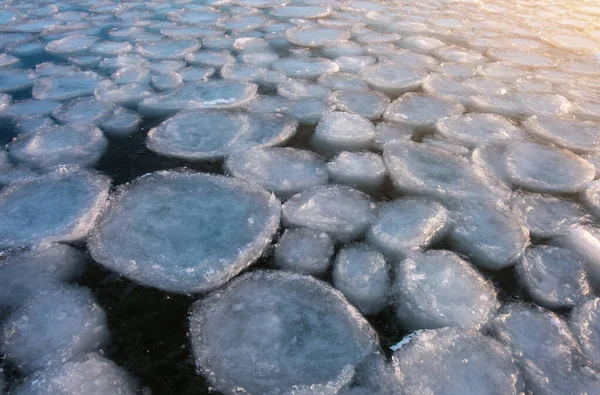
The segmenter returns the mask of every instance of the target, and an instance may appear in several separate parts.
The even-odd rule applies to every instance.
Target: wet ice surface
[[[599,386],[600,198],[600,41],[597,6],[586,2],[427,0],[260,0],[27,2],[12,0],[0,4],[0,140],[5,148],[0,159],[0,324],[20,340],[3,351],[0,373],[7,392],[21,394],[148,394],[249,393],[254,394],[517,394],[596,394]],[[58,346],[78,324],[59,306],[88,305],[73,295],[43,299],[55,287],[79,287],[107,317],[98,334],[111,332],[111,341]],[[35,308],[44,333],[31,335],[16,317]]]

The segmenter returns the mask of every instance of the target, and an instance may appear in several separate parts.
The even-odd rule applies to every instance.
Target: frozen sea
[[[0,395],[566,395],[600,395],[600,2],[594,0],[202,0],[6,0],[0,3],[0,256]]]

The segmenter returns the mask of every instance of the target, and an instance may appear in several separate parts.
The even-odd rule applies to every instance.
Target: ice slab
[[[395,188],[402,193],[412,195],[418,195],[436,198],[443,203],[455,204],[466,200],[496,200],[505,194],[493,189],[494,183],[484,169],[459,156],[437,148],[425,146],[418,143],[399,140],[393,140],[384,145],[383,158]]]
[[[423,69],[403,65],[398,63],[390,62],[383,62],[378,64],[366,67],[360,71],[360,75],[368,84],[370,88],[391,96],[396,96],[420,88],[424,78],[427,76],[427,72]]]
[[[313,48],[316,47],[323,47],[332,45],[350,39],[350,32],[346,30],[315,26],[306,26],[302,27],[298,27],[286,30],[286,38],[293,44],[300,46]]]
[[[29,298],[44,288],[51,285],[70,281],[77,278],[82,274],[86,257],[84,252],[63,244],[47,244],[9,254],[0,263],[0,312],[9,312],[15,309]]]
[[[348,73],[331,73],[322,75],[318,80],[318,83],[324,86],[333,90],[338,90],[357,91],[364,90],[368,89],[368,84],[358,76],[354,74]]]
[[[385,120],[402,124],[414,130],[430,130],[441,118],[458,115],[462,114],[465,110],[463,106],[456,102],[437,96],[415,93],[407,93],[402,96],[390,104],[385,111],[383,115]]]
[[[341,241],[351,241],[363,235],[372,220],[372,213],[373,205],[367,195],[350,187],[334,185],[318,186],[305,191],[290,198],[282,207],[282,219],[284,226],[305,227],[327,233],[335,239]]]
[[[527,118],[535,115],[542,116],[564,116],[571,112],[573,106],[565,97],[555,94],[521,92],[508,92],[502,95],[475,95],[470,98],[469,106],[474,112],[491,113],[510,118]]]
[[[25,378],[11,389],[11,395],[60,395],[64,394],[77,395],[104,395],[108,394],[121,395],[134,395],[136,391],[136,382],[122,368],[97,353],[91,353],[51,369],[39,371]]]
[[[33,86],[34,76],[30,70],[10,69],[4,69],[0,71],[0,92],[16,92],[24,90]]]
[[[274,70],[282,72],[288,76],[294,78],[316,79],[322,75],[328,73],[339,72],[339,66],[330,60],[325,58],[309,58],[291,57],[278,60],[272,64]]]
[[[199,371],[205,375],[216,389],[228,394],[235,394],[241,390],[249,393],[266,394],[316,393],[333,395],[350,382],[354,374],[354,368],[377,350],[377,337],[373,329],[355,308],[351,306],[341,294],[328,285],[309,276],[279,271],[256,271],[240,276],[206,298],[195,303],[190,314],[190,334],[193,352]]]
[[[106,201],[110,184],[110,179],[102,175],[75,169],[66,169],[62,168],[42,176],[12,183],[0,192],[0,216],[4,219],[0,223],[0,248],[23,246],[30,246],[46,242],[63,242],[78,241],[85,238],[93,226],[99,213]]]
[[[322,159],[310,151],[301,150],[287,147],[281,148],[254,149],[232,155],[227,158],[224,165],[227,172],[237,178],[256,183],[271,191],[281,198],[288,198],[306,189],[319,185],[327,184],[328,178],[327,170]]]
[[[591,297],[578,304],[569,317],[569,326],[577,341],[586,359],[596,368],[600,366],[600,298],[596,297]]]
[[[594,228],[578,225],[573,225],[567,229],[560,235],[551,240],[552,244],[569,249],[585,266],[588,278],[590,284],[596,291],[600,290],[600,242]]]
[[[571,308],[590,292],[583,263],[572,253],[567,249],[551,246],[537,245],[528,248],[516,265],[516,271],[519,279],[524,289],[536,303],[549,309]]]
[[[96,73],[89,71],[72,71],[35,80],[32,92],[32,96],[36,99],[43,100],[55,100],[62,101],[84,96],[92,95],[96,89],[105,85],[105,80]]]
[[[525,189],[537,192],[560,193],[575,193],[584,189],[587,183],[593,180],[595,176],[595,169],[594,165],[567,150],[553,147],[533,142],[518,142],[508,145],[506,153],[506,171],[512,183]]]
[[[548,238],[559,236],[567,231],[571,225],[581,223],[585,220],[588,215],[582,206],[577,203],[548,195],[529,193],[520,193],[514,195],[510,203],[520,214],[523,218],[532,236],[540,238]]]
[[[500,202],[490,203],[483,203],[465,204],[456,209],[452,214],[452,226],[450,232],[450,242],[455,250],[464,253],[473,259],[475,264],[489,270],[499,270],[514,264],[518,257],[522,254],[529,242],[529,231],[519,213],[508,206]]]
[[[171,292],[192,293],[209,291],[221,285],[253,263],[266,248],[279,225],[280,213],[280,202],[260,186],[231,178],[191,172],[162,171],[143,176],[121,187],[114,193],[108,206],[89,239],[88,248],[93,258],[105,266],[137,282]]]
[[[383,185],[386,179],[386,168],[380,155],[369,152],[348,152],[344,151],[334,157],[327,164],[327,170],[329,174],[329,179],[331,183],[346,185],[357,189],[369,194],[376,194]]]
[[[358,115],[339,111],[327,113],[320,121],[311,139],[311,145],[325,155],[330,156],[338,152],[345,151],[358,151],[368,149],[372,144],[375,134],[375,128],[370,121]]]
[[[200,49],[201,46],[199,42],[193,39],[183,39],[173,40],[163,39],[159,41],[140,43],[136,45],[135,49],[138,54],[153,60],[176,60],[183,59],[187,54],[192,53]]]
[[[385,144],[391,140],[412,141],[413,131],[406,126],[390,122],[384,122],[386,121],[377,123],[375,133],[375,137],[372,144],[373,148],[379,151],[382,151]]]
[[[1,114],[3,117],[10,118],[14,120],[21,120],[42,117],[50,114],[62,104],[58,101],[46,100],[23,100],[13,102],[12,104],[4,108]]]
[[[72,100],[66,103],[52,112],[52,117],[61,123],[79,123],[96,125],[106,120],[113,114],[114,106],[110,103],[100,101],[93,97],[87,97]]]
[[[448,230],[448,210],[435,200],[423,198],[402,198],[396,200],[379,204],[375,212],[375,219],[366,234],[366,240],[390,259],[402,258],[412,250],[425,248],[444,237]]]
[[[283,20],[288,20],[293,18],[302,19],[318,19],[327,17],[332,13],[332,8],[326,5],[286,5],[286,6],[273,9],[269,13],[272,17]]]
[[[149,149],[163,155],[193,160],[217,160],[232,154],[243,152],[251,148],[268,147],[281,144],[295,134],[297,127],[297,122],[286,116],[279,114],[249,114],[208,109],[180,113],[149,131],[146,143]]]
[[[333,270],[333,285],[344,294],[346,298],[364,314],[368,315],[377,314],[387,306],[391,285],[389,268],[383,255],[373,250],[368,245],[356,245],[342,248],[338,253],[335,259]]]
[[[68,124],[60,126],[47,126],[19,136],[12,141],[7,147],[11,159],[14,163],[26,165],[35,168],[46,169],[61,165],[71,165],[85,167],[95,165],[107,149],[108,143],[101,130],[92,125],[80,124]]]
[[[121,136],[127,136],[140,129],[141,117],[135,112],[117,106],[110,117],[98,126],[108,135]]]
[[[82,35],[70,35],[61,39],[50,41],[46,46],[44,50],[50,54],[59,56],[64,55],[71,55],[79,53],[84,53],[90,47],[98,41],[97,37]]]
[[[482,114],[473,113],[462,115],[449,117],[440,119],[435,125],[436,132],[450,139],[458,142],[472,148],[486,144],[509,142],[520,139],[520,129],[507,119],[498,115],[490,114]]]
[[[501,344],[472,330],[465,330],[458,328],[443,328],[420,332],[407,344],[393,354],[398,360],[400,370],[404,376],[402,387],[405,393],[425,393],[432,395],[490,395],[497,394],[516,395],[524,391],[524,386],[517,366],[509,350]]]
[[[284,233],[276,245],[274,255],[274,261],[276,266],[284,270],[321,277],[325,275],[329,269],[331,260],[334,253],[334,242],[327,233],[304,228],[288,228]]]
[[[367,90],[338,90],[332,94],[332,99],[338,110],[354,113],[370,120],[374,120],[380,118],[383,113],[388,106],[390,102],[389,98],[381,93]]]
[[[139,110],[142,114],[155,116],[168,115],[178,111],[211,108],[235,108],[247,103],[255,97],[257,88],[255,84],[243,82],[223,80],[215,80],[203,82],[189,83],[174,92],[161,95],[154,95],[143,99],[139,105]]]
[[[600,124],[589,121],[579,121],[571,119],[563,119],[555,117],[539,117],[535,116],[526,120],[524,124],[526,130],[535,136],[552,144],[569,150],[577,154],[592,152],[600,150],[600,138],[597,133],[600,128]]]
[[[42,289],[7,317],[2,326],[1,347],[8,360],[15,364],[23,373],[28,374],[41,369],[55,367],[74,358],[99,349],[108,344],[109,338],[106,316],[102,308],[96,303],[92,294],[88,289],[76,286],[59,285]]]
[[[425,252],[414,252],[410,254],[395,267],[396,275],[393,291],[393,302],[395,307],[396,315],[402,326],[410,330],[425,329],[434,329],[449,326],[465,328],[478,328],[485,324],[497,310],[499,306],[495,289],[475,268],[451,251],[437,250],[432,250]]]

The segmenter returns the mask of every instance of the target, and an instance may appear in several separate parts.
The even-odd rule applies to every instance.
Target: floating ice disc
[[[341,294],[328,285],[309,276],[278,271],[257,271],[240,276],[221,289],[193,305],[190,318],[190,336],[195,359],[199,369],[217,389],[227,394],[249,393],[267,395],[301,393],[335,394],[352,379],[354,368],[377,349],[377,336],[369,324],[355,308],[351,306]]]
[[[188,293],[209,291],[221,285],[254,262],[268,245],[279,225],[280,213],[280,202],[260,186],[231,178],[188,172],[163,171],[141,177],[117,190],[88,243],[93,258],[105,266],[137,282],[168,291]]]
[[[282,144],[296,132],[297,122],[289,117],[278,114],[269,114],[263,115],[213,110],[197,110],[176,115],[149,131],[146,143],[149,149],[162,155],[181,158],[189,160],[217,160],[229,155],[246,151],[251,148],[260,147],[267,147]]]

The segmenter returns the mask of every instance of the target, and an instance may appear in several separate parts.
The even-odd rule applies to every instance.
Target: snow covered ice
[[[104,266],[138,282],[168,291],[188,293],[209,291],[225,283],[256,260],[267,246],[279,225],[280,213],[280,202],[261,187],[244,181],[219,176],[181,171],[163,171],[144,176],[120,187],[112,197],[110,202],[89,239],[88,244],[92,257]],[[155,239],[155,243],[147,243],[148,238]]]
[[[493,394],[576,395],[598,393],[600,370],[595,352],[596,301],[600,290],[600,63],[599,7],[590,0],[575,2],[532,0],[152,0],[8,1],[0,5],[0,289],[0,316],[19,310],[36,293],[74,282],[90,290],[106,314],[114,340],[107,350],[89,350],[27,377],[8,359],[0,365],[8,393],[130,394],[249,393],[380,395]],[[236,300],[210,327],[198,326],[195,331],[210,336],[210,356],[194,371],[185,313],[196,298],[201,305],[265,269],[272,270],[270,298],[241,287]],[[528,318],[522,326],[537,335],[526,342],[500,335],[497,317],[517,316],[517,307],[540,312],[552,325],[567,322],[576,340],[567,342],[572,353],[548,364],[523,351],[558,343],[550,330]],[[341,304],[330,307],[329,297],[299,296],[292,312],[280,296],[290,292],[286,278],[327,289]],[[220,327],[245,323],[244,302],[265,316],[255,334],[234,330],[235,344],[218,338]],[[293,334],[317,327],[323,320],[334,336],[297,354],[306,339]],[[374,345],[375,355],[345,359],[348,350],[363,342]],[[343,305],[353,318],[334,321],[327,313]],[[365,314],[373,327],[366,333],[352,330]],[[278,330],[281,341],[258,335]],[[322,356],[338,358],[334,367]]]
[[[334,394],[351,381],[355,367],[370,355],[377,351],[377,337],[372,327],[344,297],[330,286],[309,276],[278,271],[257,271],[242,275],[208,297],[195,303],[190,314],[190,336],[197,368],[208,377],[213,386],[227,394],[237,393],[241,388],[244,392],[266,394],[309,393]],[[240,337],[241,330],[245,335]]]

